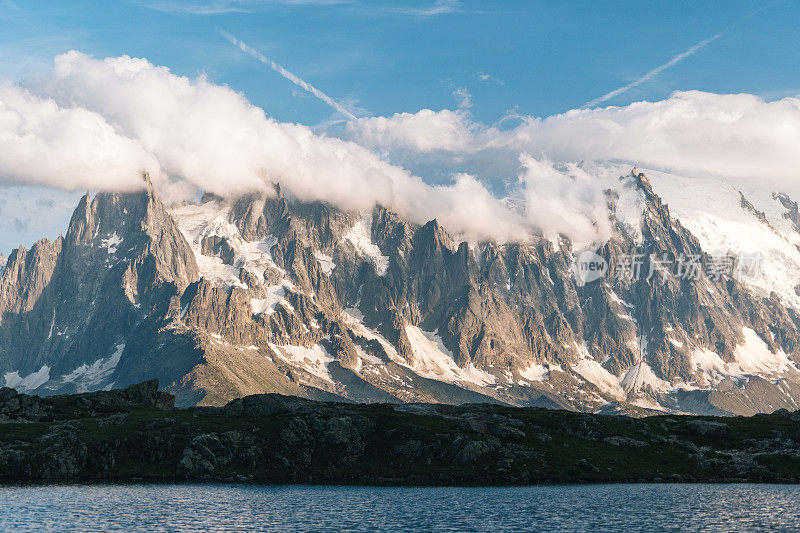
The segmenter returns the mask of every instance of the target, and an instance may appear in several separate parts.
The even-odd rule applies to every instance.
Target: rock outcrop
[[[372,405],[323,402],[272,394],[244,397],[221,407],[170,408],[174,400],[154,395],[154,383],[145,383],[131,388],[76,396],[29,398],[45,416],[37,424],[0,422],[0,482],[85,481],[213,481],[270,483],[407,484],[442,485],[464,484],[495,485],[555,482],[638,482],[649,481],[698,482],[719,481],[796,482],[800,474],[800,412],[781,411],[751,418],[725,418],[665,416],[644,419],[485,404],[444,405],[436,404]],[[14,400],[3,388],[0,410]]]

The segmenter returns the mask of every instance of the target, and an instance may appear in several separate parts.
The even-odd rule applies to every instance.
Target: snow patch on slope
[[[245,259],[243,268],[247,269],[259,276],[263,276],[267,269],[273,269],[285,274],[285,271],[277,266],[274,262],[271,253],[271,249],[277,242],[277,238],[270,235],[259,241],[245,241],[240,238],[234,240],[235,244],[239,246],[238,251]]]
[[[558,365],[543,365],[534,363],[524,370],[519,372],[519,376],[525,380],[542,382],[548,380],[552,371],[561,371],[561,367]]]
[[[702,384],[709,386],[716,385],[726,378],[743,378],[749,375],[756,375],[764,377],[772,377],[783,374],[800,372],[796,364],[781,350],[775,353],[771,352],[768,346],[758,335],[755,331],[749,328],[743,328],[744,342],[734,349],[734,361],[729,363],[724,362],[718,354],[706,349],[695,349],[691,356],[691,364],[701,375]]]
[[[267,343],[278,357],[291,366],[301,369],[323,380],[333,383],[333,379],[330,374],[327,367],[334,359],[322,346],[318,345],[308,348],[300,346],[286,345],[276,345],[272,343]]]
[[[406,361],[386,338],[363,324],[363,316],[357,308],[348,308],[342,314],[342,320],[354,334],[370,340],[375,340],[379,342],[391,361],[404,367],[423,377],[454,384],[472,384],[480,386],[494,385],[496,380],[493,375],[477,368],[471,363],[465,368],[460,368],[456,363],[451,352],[444,345],[440,337],[434,333],[426,332],[415,326],[406,325],[404,329],[412,350],[413,362]],[[383,364],[377,358],[369,359],[361,357],[373,364]]]
[[[785,353],[781,350],[776,353],[771,352],[768,346],[758,335],[755,331],[749,328],[743,328],[744,343],[736,347],[734,351],[734,356],[738,369],[745,373],[780,373],[788,371],[792,369],[797,370],[796,366],[791,361]]]
[[[273,268],[282,272],[273,261],[270,250],[278,242],[274,236],[268,236],[260,241],[245,241],[240,234],[237,227],[229,222],[229,206],[213,201],[200,204],[188,204],[173,209],[179,228],[193,251],[199,269],[203,277],[221,286],[233,286],[245,289],[249,288],[240,279],[240,270],[245,269],[255,274],[257,279],[262,277],[266,269]],[[220,257],[203,255],[202,250],[203,240],[209,237],[218,237],[226,240],[233,249],[238,259],[235,265],[226,265]]]
[[[118,364],[125,347],[124,343],[116,345],[115,350],[109,357],[99,359],[91,365],[82,365],[74,370],[70,373],[62,376],[62,383],[75,383],[77,387],[77,392],[86,392],[93,389],[102,384],[110,378]]]
[[[20,375],[17,371],[11,372],[4,374],[5,386],[15,389],[20,392],[28,392],[36,389],[45,383],[50,380],[50,367],[44,364],[38,371],[34,372],[23,378]]]
[[[800,297],[795,292],[795,287],[800,281],[800,252],[796,245],[800,244],[800,236],[782,216],[785,210],[769,193],[754,191],[744,191],[747,199],[757,209],[764,212],[769,225],[759,220],[753,212],[743,207],[740,192],[721,180],[706,178],[686,178],[663,172],[647,170],[654,190],[669,206],[671,215],[677,218],[699,241],[704,251],[713,255],[718,255],[729,251],[736,255],[757,253],[761,255],[761,275],[753,279],[744,276],[741,280],[765,296],[774,290],[787,305],[800,309]]]
[[[330,275],[336,266],[332,259],[332,257],[318,251],[315,251],[314,254],[315,257],[320,264],[320,266],[324,274]]]
[[[626,393],[620,386],[618,378],[613,374],[607,370],[598,362],[590,358],[585,358],[571,366],[572,370],[585,380],[593,384],[599,389],[616,399],[622,400],[626,397]]]
[[[351,243],[358,253],[366,257],[374,264],[377,271],[380,276],[385,275],[389,262],[389,258],[381,253],[380,249],[372,240],[371,234],[372,220],[372,214],[367,214],[360,218],[356,223],[343,238],[343,241],[347,241]]]
[[[295,310],[285,298],[286,289],[292,287],[289,282],[285,281],[280,284],[275,285],[265,288],[266,294],[266,298],[251,298],[252,313],[257,316],[265,313],[269,315],[273,314],[276,310],[276,306],[280,304],[291,311]]]
[[[620,376],[619,381],[621,387],[627,392],[637,392],[648,388],[655,392],[668,392],[673,389],[671,383],[660,378],[656,375],[648,364],[643,360],[631,367]]]
[[[471,363],[465,368],[460,368],[456,363],[451,352],[445,347],[440,337],[434,333],[426,332],[415,326],[406,325],[404,329],[412,350],[414,361],[410,368],[423,377],[448,382],[467,382],[482,386],[490,385],[495,383],[495,377],[487,372],[478,369]]]
[[[395,347],[383,336],[363,324],[363,314],[356,308],[347,308],[342,314],[342,320],[353,333],[369,340],[374,340],[378,342],[387,354],[391,361],[404,366],[408,366],[404,360],[399,355]]]
[[[122,243],[123,239],[115,231],[111,234],[110,234],[105,238],[101,239],[101,247],[106,248],[108,254],[110,255],[116,253],[118,246]]]
[[[189,244],[195,256],[197,264],[202,276],[210,281],[226,286],[236,286],[242,288],[247,288],[239,279],[239,269],[223,263],[222,259],[216,256],[210,257],[202,254],[202,242],[204,238],[211,236],[225,237],[234,240],[238,235],[238,229],[228,222],[229,208],[222,206],[216,202],[211,201],[199,205],[189,204],[173,209],[180,230]]]
[[[638,362],[618,376],[614,375],[597,361],[593,359],[585,345],[577,345],[578,350],[582,357],[579,361],[572,366],[572,370],[585,380],[590,382],[596,386],[602,391],[619,400],[623,400],[636,393],[649,389],[657,393],[666,393],[674,389],[671,383],[658,377],[643,359]],[[645,399],[639,398],[631,402],[644,407],[662,409],[657,403],[648,401],[644,404]]]

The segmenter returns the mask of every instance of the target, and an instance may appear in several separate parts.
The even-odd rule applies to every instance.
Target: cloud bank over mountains
[[[800,193],[800,149],[800,99],[793,97],[771,102],[749,94],[721,95],[696,91],[674,92],[668,99],[655,102],[637,102],[627,106],[574,110],[544,118],[517,115],[520,125],[504,130],[474,122],[466,112],[423,110],[414,114],[402,113],[389,117],[364,118],[347,124],[347,137],[374,150],[411,150],[423,153],[448,153],[468,158],[497,157],[501,152],[520,153],[562,161],[589,161],[622,160],[693,176],[715,176],[740,184],[765,186]]]
[[[552,238],[561,232],[580,242],[600,241],[610,232],[603,191],[619,187],[619,166],[603,163],[615,161],[668,170],[690,176],[718,176],[742,186],[759,186],[800,196],[800,100],[792,97],[770,103],[751,95],[718,95],[693,91],[676,93],[661,102],[638,102],[628,106],[576,110],[545,118],[518,116],[514,127],[488,126],[474,121],[467,109],[416,112],[354,120],[327,134],[317,134],[304,125],[276,122],[238,92],[200,77],[190,80],[144,60],[125,56],[101,60],[73,51],[56,57],[53,70],[43,77],[0,85],[0,184],[36,184],[68,190],[132,190],[142,186],[141,171],[148,171],[161,192],[174,201],[192,196],[201,190],[229,196],[255,190],[270,191],[269,182],[280,182],[285,190],[303,201],[324,200],[344,209],[368,209],[378,202],[419,223],[435,218],[451,231],[475,239],[520,240],[539,230]],[[636,197],[622,195],[622,202],[634,218]]]
[[[461,176],[450,186],[430,186],[404,169],[387,163],[369,150],[353,142],[317,134],[305,126],[275,121],[237,92],[200,77],[194,80],[174,75],[167,68],[154,66],[145,60],[125,56],[98,60],[74,51],[56,57],[52,73],[8,88],[17,98],[3,101],[3,110],[10,110],[11,118],[0,122],[6,149],[0,157],[0,168],[5,181],[41,184],[69,189],[127,190],[141,185],[140,173],[145,169],[168,198],[175,200],[191,196],[199,190],[230,196],[252,191],[270,191],[269,182],[278,182],[298,199],[327,201],[344,209],[370,209],[377,201],[420,223],[435,218],[453,230],[480,238],[522,239],[531,231],[519,214],[508,209],[473,177]],[[47,165],[37,162],[43,156],[55,160]],[[19,154],[7,162],[7,153]],[[59,170],[58,158],[67,163]],[[47,117],[46,123],[31,117]]]

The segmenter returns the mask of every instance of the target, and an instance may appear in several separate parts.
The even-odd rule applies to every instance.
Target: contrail
[[[675,56],[667,62],[659,66],[648,72],[640,78],[633,82],[603,95],[584,104],[582,107],[591,107],[599,103],[604,102],[635,87],[640,85],[656,76],[663,71],[695,53],[712,42],[724,35],[729,30],[726,29],[709,38],[702,41],[683,52]]]
[[[262,63],[268,66],[287,79],[315,96],[330,106],[338,112],[351,120],[357,120],[357,117],[350,112],[340,104],[321,91],[262,54],[245,43],[222,29],[217,30],[223,37],[246,53],[250,55]]]
[[[781,0],[775,0],[772,2],[760,7],[715,35],[700,42],[674,57],[664,64],[648,72],[643,76],[635,81],[588,102],[583,105],[582,108],[591,107],[599,103],[604,102],[637,86],[651,79],[666,69],[685,59],[719,38],[738,25],[778,3]]]

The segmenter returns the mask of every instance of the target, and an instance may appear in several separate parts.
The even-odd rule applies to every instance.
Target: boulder
[[[37,422],[47,418],[52,411],[52,407],[44,402],[37,396],[31,396],[19,393],[15,390],[10,388],[5,387],[0,389],[0,421]]]
[[[471,441],[462,448],[458,453],[455,458],[458,463],[465,464],[476,462],[480,457],[487,453],[495,451],[497,447],[488,441]]]
[[[223,416],[230,417],[250,416],[251,417],[266,417],[293,412],[308,406],[315,405],[313,401],[295,397],[284,396],[280,394],[272,393],[247,396],[239,399],[232,400],[222,408]]]
[[[687,422],[687,427],[696,434],[704,436],[723,436],[729,434],[729,427],[726,423],[702,420],[691,420]]]
[[[465,431],[469,431],[484,434],[488,431],[487,425],[484,421],[479,418],[472,416],[467,417],[459,418],[458,423],[459,428]]]
[[[173,408],[175,403],[175,397],[170,394],[158,391],[159,382],[156,378],[138,384],[130,385],[127,389],[93,392],[84,395],[80,398],[90,401],[92,405],[100,405],[108,407],[118,407],[145,406],[160,409],[166,409]]]
[[[649,444],[645,442],[634,439],[629,437],[621,436],[611,436],[603,438],[603,441],[609,444],[616,446],[627,446],[642,447],[649,446]]]

